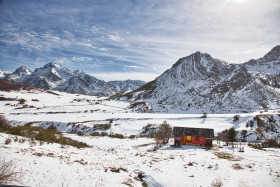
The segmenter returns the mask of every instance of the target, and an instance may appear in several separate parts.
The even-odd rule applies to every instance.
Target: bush
[[[254,120],[251,120],[247,122],[246,126],[247,128],[250,127],[252,128],[254,125]]]
[[[74,140],[70,139],[72,138],[62,137],[64,136],[60,133],[62,132],[57,131],[56,128],[45,129],[41,127],[23,126],[17,126],[15,127],[11,127],[7,133],[15,135],[22,136],[29,138],[32,140],[36,139],[34,140],[42,141],[50,143],[58,143],[64,145],[68,145],[79,148],[82,148],[91,147],[85,143]]]
[[[159,126],[159,130],[155,133],[155,136],[156,144],[167,144],[170,138],[171,134],[171,128],[170,124],[169,124],[165,121]]]
[[[7,162],[3,159],[1,159],[0,162],[0,184],[9,184],[15,182],[20,182],[21,177],[23,172],[17,171],[18,165],[14,160]]]
[[[19,99],[19,103],[21,104],[25,104],[26,102],[26,100],[24,99]]]
[[[213,182],[212,180],[211,187],[222,187],[223,185],[223,184],[220,178],[216,178]]]
[[[90,136],[100,136],[100,133],[98,132],[94,132],[90,133]]]
[[[124,139],[126,137],[124,135],[116,133],[117,134],[114,133],[110,133],[109,137],[114,138]]]
[[[11,143],[12,141],[12,139],[11,138],[7,138],[5,141],[6,146],[7,145]]]
[[[155,137],[155,133],[157,132],[158,128],[156,125],[157,124],[152,124],[148,123],[145,127],[143,127],[140,134],[142,137],[145,136],[153,138]]]
[[[94,127],[95,130],[107,130],[111,128],[111,124],[110,123],[108,124],[95,124]]]
[[[279,148],[280,146],[280,144],[274,139],[267,139],[266,141],[262,143],[262,146],[265,147],[272,147]]]
[[[4,117],[6,116],[0,115],[0,132],[3,132],[9,129],[10,127],[10,126],[6,118]]]
[[[263,148],[262,144],[254,143],[255,144],[249,143],[248,146],[250,146],[252,148],[260,150],[263,150]]]
[[[202,113],[204,114],[200,117],[203,118],[207,118],[207,113]]]
[[[130,135],[129,137],[130,139],[134,139],[138,136],[134,135]]]
[[[233,117],[233,122],[235,122],[239,121],[241,116],[240,115],[236,115],[234,116]]]

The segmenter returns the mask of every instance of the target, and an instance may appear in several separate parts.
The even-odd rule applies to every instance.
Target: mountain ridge
[[[169,69],[152,81],[133,91],[125,94],[120,97],[121,100],[127,100],[136,103],[146,102],[145,107],[149,104],[150,112],[177,112],[200,113],[204,112],[213,113],[217,113],[248,112],[264,108],[262,107],[276,108],[280,108],[280,93],[279,89],[280,65],[280,46],[276,46],[263,57],[256,60],[251,60],[241,64],[232,64],[222,60],[216,59],[206,53],[197,52],[185,57],[181,58]],[[136,106],[137,110],[143,105]]]
[[[145,82],[136,80],[131,82],[130,80],[124,81],[107,82],[98,79],[84,72],[77,70],[73,72],[64,67],[59,64],[53,63],[46,63],[43,67],[37,68],[32,72],[31,70],[24,66],[19,67],[12,73],[4,75],[2,78],[9,80],[31,85],[40,88],[47,90],[56,90],[63,91],[71,93],[75,93],[91,95],[100,96],[110,96],[116,94],[118,90],[123,92],[130,91],[130,86],[134,89],[138,88],[138,86],[142,86]],[[118,87],[119,82],[123,84],[122,88]],[[126,86],[129,89],[125,89]]]

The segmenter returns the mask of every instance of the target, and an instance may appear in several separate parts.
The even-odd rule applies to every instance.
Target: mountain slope
[[[48,90],[49,89],[63,91],[71,93],[75,93],[91,95],[102,96],[110,96],[117,93],[122,92],[130,91],[139,87],[143,85],[146,82],[134,80],[120,81],[114,81],[106,82],[98,79],[81,71],[77,70],[74,73],[58,64],[54,63],[48,63],[42,67],[34,69],[34,72],[23,66],[17,69],[13,73],[5,75],[4,78],[10,81],[14,81],[32,85],[36,87]]]
[[[76,70],[73,74],[69,79],[58,87],[57,86],[57,90],[64,91],[70,93],[80,93],[88,95],[103,96],[109,96],[115,93],[113,91],[110,87],[107,86],[106,82],[105,82],[87,74],[81,71]]]
[[[144,85],[145,83],[144,81],[136,80],[126,80],[124,81],[111,81],[107,82],[107,85],[116,93],[121,93],[134,90]]]
[[[138,89],[124,95],[121,99],[133,101],[142,100],[151,104],[152,112],[170,112],[175,111],[180,112],[199,113],[203,112],[216,113],[239,112],[252,111],[260,108],[264,106],[275,108],[279,107],[280,93],[277,86],[273,87],[273,83],[277,84],[277,68],[279,68],[279,59],[278,46],[262,58],[251,62],[242,64],[232,64],[213,58],[209,54],[197,52],[189,56],[180,59],[168,70],[158,77],[153,81],[146,84]],[[274,64],[275,73],[258,71],[261,62],[266,66]],[[274,76],[271,85],[264,84],[263,77],[269,77],[265,80],[269,81],[270,75]]]

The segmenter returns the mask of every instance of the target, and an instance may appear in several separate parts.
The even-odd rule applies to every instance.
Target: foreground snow
[[[115,139],[107,137],[94,137],[88,136],[90,128],[97,124],[111,123],[111,128],[106,132],[120,133],[127,136],[140,134],[143,127],[150,123],[160,124],[165,120],[173,126],[202,127],[213,128],[216,133],[234,126],[237,130],[248,129],[245,124],[258,113],[248,113],[240,114],[240,121],[236,122],[232,121],[234,114],[208,114],[206,118],[201,118],[202,114],[189,114],[137,113],[129,108],[130,103],[110,100],[106,98],[72,94],[68,94],[60,92],[23,91],[19,92],[6,92],[0,91],[0,114],[5,116],[12,125],[24,125],[31,122],[35,125],[46,127],[54,125],[67,136],[87,143],[93,148],[79,149],[71,147],[45,143],[41,146],[39,142],[35,144],[28,141],[20,144],[18,139],[23,138],[0,133],[0,156],[7,161],[16,160],[18,167],[23,173],[20,185],[36,186],[142,186],[143,182],[151,186],[209,186],[220,181],[225,186],[280,186],[280,149],[268,149],[264,151],[253,149],[245,145],[245,153],[234,151],[230,147],[216,148],[208,151],[200,147],[185,146],[174,149],[170,147],[173,142],[156,151],[151,151],[154,146],[154,140],[149,138],[127,139]],[[234,158],[228,159],[217,158],[216,153],[229,153]],[[65,132],[72,132],[74,127],[78,131],[87,135],[79,136]],[[5,145],[6,139],[12,139],[11,143]],[[20,98],[26,100],[24,104],[19,103]],[[267,111],[272,114],[278,111]],[[144,178],[140,179],[142,174]]]
[[[17,162],[18,168],[23,173],[20,185],[37,186],[138,186],[142,186],[140,179],[138,177],[140,172],[144,176],[143,181],[150,186],[210,186],[217,181],[221,181],[224,186],[279,186],[280,182],[280,164],[279,160],[280,154],[280,149],[267,149],[264,151],[253,149],[245,145],[245,152],[238,152],[235,148],[235,152],[229,147],[219,148],[215,147],[208,151],[200,147],[190,146],[184,146],[181,148],[171,148],[168,144],[158,151],[150,151],[153,147],[154,140],[149,138],[129,139],[116,139],[105,137],[82,137],[75,135],[67,135],[73,138],[88,143],[93,148],[79,149],[71,147],[62,147],[57,144],[47,144],[39,145],[38,141],[36,145],[31,145],[27,140],[24,144],[13,141],[9,144],[4,144],[6,139],[16,137],[0,133],[0,155],[7,160],[13,160]],[[219,158],[214,154],[219,153],[228,153],[233,155],[232,160]]]

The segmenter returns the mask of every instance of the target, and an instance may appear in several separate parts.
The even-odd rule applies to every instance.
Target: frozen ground
[[[93,96],[77,95],[51,91],[59,95],[51,94],[47,92],[42,93],[34,91],[33,93],[23,91],[21,92],[6,92],[0,91],[0,97],[10,98],[11,100],[0,101],[0,114],[4,115],[11,122],[16,125],[20,124],[23,125],[30,122],[43,122],[37,125],[47,122],[52,122],[60,131],[69,132],[69,124],[78,124],[82,132],[87,134],[83,127],[91,127],[95,124],[106,123],[106,121],[112,120],[112,126],[108,131],[116,133],[120,133],[125,135],[138,134],[142,131],[140,130],[149,123],[161,123],[165,120],[173,126],[203,127],[208,128],[214,128],[215,132],[216,133],[233,126],[238,130],[246,129],[246,122],[260,112],[252,113],[246,113],[238,114],[242,117],[239,122],[233,124],[233,116],[237,114],[207,114],[207,118],[201,118],[202,114],[180,114],[176,113],[172,114],[160,113],[138,113],[129,108],[129,103],[120,101],[106,100],[106,98],[100,98]],[[21,105],[20,105],[18,100],[12,100],[13,99],[22,99],[26,99],[25,108]],[[270,111],[268,112],[272,113],[275,111]]]
[[[200,147],[186,146],[180,148],[172,149],[168,144],[158,151],[150,151],[153,147],[154,140],[149,138],[127,139],[120,139],[105,137],[80,136],[65,133],[65,135],[91,145],[92,148],[79,149],[53,144],[41,143],[32,144],[28,141],[20,144],[15,136],[0,133],[0,157],[17,162],[19,169],[23,172],[21,185],[34,186],[141,186],[144,181],[149,186],[210,186],[220,180],[224,186],[280,186],[280,149],[267,149],[263,151],[251,148],[245,145],[245,152],[233,151],[231,147],[215,148],[208,151]],[[206,127],[214,129],[216,133],[233,126],[238,130],[246,129],[246,122],[258,113],[238,114],[242,117],[239,122],[234,123],[232,119],[235,114],[208,114],[207,118],[201,119],[202,114],[171,114],[137,113],[128,108],[129,103],[116,101],[110,101],[105,98],[56,92],[49,93],[36,91],[31,92],[4,92],[0,91],[0,114],[6,117],[14,125],[23,125],[30,122],[43,126],[49,122],[55,124],[60,131],[69,132],[70,124],[76,124],[85,134],[89,133],[83,127],[91,127],[96,124],[105,123],[111,120],[112,125],[108,132],[120,133],[128,136],[132,134],[136,135],[140,134],[142,128],[149,123],[161,123],[165,120],[173,126]],[[232,158],[224,159],[218,157],[219,152],[222,156],[228,152]],[[19,99],[25,99],[25,104],[19,104]],[[6,139],[12,139],[11,144],[5,144]],[[141,174],[145,177],[140,180]],[[170,144],[174,144],[171,139]]]
[[[153,146],[154,141],[148,138],[128,139],[116,139],[105,137],[82,137],[75,135],[68,135],[75,139],[91,144],[93,148],[78,149],[71,147],[62,147],[57,144],[47,144],[39,145],[38,141],[36,145],[32,145],[27,141],[23,143],[13,141],[9,145],[4,144],[6,139],[15,137],[6,134],[0,133],[0,155],[7,160],[13,160],[17,162],[18,168],[23,172],[21,185],[36,186],[125,186],[142,186],[142,181],[138,178],[140,172],[144,177],[142,180],[149,186],[210,186],[219,180],[224,186],[274,186],[276,187],[280,185],[280,149],[267,149],[264,151],[251,148],[245,145],[245,152],[238,152],[236,148],[234,153],[231,147],[227,147],[219,148],[215,147],[208,151],[200,147],[190,146],[184,146],[181,148],[171,148],[168,144],[158,151],[149,151]],[[233,157],[228,160],[216,157],[217,153],[223,154],[228,153]]]

